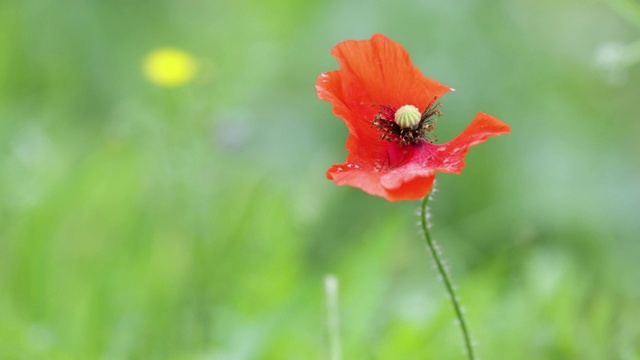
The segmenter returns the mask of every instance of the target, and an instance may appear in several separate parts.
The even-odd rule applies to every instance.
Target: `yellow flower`
[[[146,77],[149,81],[159,86],[172,87],[183,85],[193,79],[197,70],[197,65],[195,59],[189,54],[179,49],[166,47],[156,49],[148,54],[143,61],[143,70]]]

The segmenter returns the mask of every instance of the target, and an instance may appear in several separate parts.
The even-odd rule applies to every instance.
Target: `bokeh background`
[[[404,45],[424,73],[458,90],[445,96],[438,134],[445,141],[459,133],[479,110],[488,112],[511,124],[513,132],[471,149],[463,175],[439,175],[433,209],[433,234],[444,249],[482,359],[640,359],[640,64],[640,3],[633,0],[341,1],[248,0],[226,1],[158,1],[0,0],[0,359],[328,359],[323,277],[334,273],[339,282],[340,335],[343,359],[462,359],[464,352],[453,314],[418,231],[417,202],[390,203],[352,188],[337,187],[323,176],[327,167],[344,159],[345,126],[315,94],[314,83],[319,73],[338,68],[328,50],[346,38],[364,39],[379,31]],[[142,65],[153,50],[169,46],[184,51],[196,63],[193,79],[174,87],[151,82]]]

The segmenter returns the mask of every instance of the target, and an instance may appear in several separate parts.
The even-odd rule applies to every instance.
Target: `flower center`
[[[394,119],[397,124],[404,129],[413,128],[420,123],[421,113],[418,108],[412,105],[404,105],[397,110],[394,115]]]
[[[399,144],[400,146],[415,145],[425,142],[433,143],[438,139],[434,132],[436,119],[443,114],[437,109],[441,106],[435,99],[421,114],[418,108],[412,105],[404,105],[397,109],[390,106],[380,106],[379,110],[371,124],[376,127],[381,133],[380,139]]]

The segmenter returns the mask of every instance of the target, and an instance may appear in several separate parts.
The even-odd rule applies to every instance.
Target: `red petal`
[[[388,148],[400,152],[405,152],[407,148],[412,150],[406,152],[406,158],[403,158],[401,164],[394,163],[394,167],[388,170],[373,166],[368,162],[353,156],[349,156],[346,164],[332,166],[327,172],[327,177],[334,180],[337,185],[347,185],[359,188],[372,195],[380,196],[390,201],[421,199],[431,191],[435,177],[435,172],[461,173],[465,165],[464,158],[470,147],[485,141],[489,137],[511,132],[509,126],[496,118],[484,113],[478,113],[474,119],[464,131],[449,143],[437,144],[424,143],[416,147]],[[398,159],[401,155],[390,153],[389,156]]]
[[[423,110],[436,99],[452,89],[424,76],[419,69],[412,64],[408,53],[401,45],[380,34],[376,34],[369,40],[347,40],[336,45],[331,51],[342,67],[338,70],[321,74],[316,83],[318,97],[332,103],[334,114],[344,120],[352,134],[362,141],[376,143],[380,133],[370,125],[380,106],[385,105],[397,108],[407,104],[413,105]]]
[[[387,189],[387,195],[385,198],[390,201],[413,200],[421,199],[431,191],[435,180],[435,175],[431,174],[432,175],[421,176],[417,176],[403,183],[401,187]]]
[[[327,172],[327,177],[333,180],[338,185],[346,185],[358,188],[371,195],[382,197],[390,201],[411,200],[420,199],[430,192],[435,178],[433,172],[429,171],[421,171],[421,176],[413,176],[404,181],[396,182],[406,173],[406,169],[400,168],[390,172],[384,172],[368,170],[360,168],[352,164],[333,165]]]
[[[486,141],[490,137],[512,132],[510,127],[505,123],[494,117],[485,113],[479,112],[470,124],[455,139],[443,144],[424,144],[423,148],[420,152],[416,152],[416,156],[412,161],[418,162],[438,172],[446,172],[458,174],[462,171],[465,165],[464,158],[470,147]]]
[[[423,110],[436,98],[441,96],[450,90],[450,88],[424,76],[418,68],[413,65],[407,52],[401,45],[380,34],[376,34],[369,40],[350,40],[344,41],[335,46],[331,52],[338,60],[341,66],[340,72],[350,73],[358,80],[367,93],[367,100],[378,105],[390,105],[396,108],[409,103]]]

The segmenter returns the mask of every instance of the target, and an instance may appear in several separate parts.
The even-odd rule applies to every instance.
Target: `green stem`
[[[450,277],[437,248],[436,245],[431,236],[427,222],[427,207],[429,200],[429,194],[423,199],[421,207],[421,224],[429,250],[437,266],[437,269],[443,280],[451,302],[454,309],[463,334],[464,341],[468,357],[471,360],[476,360],[468,328],[467,323]]]

